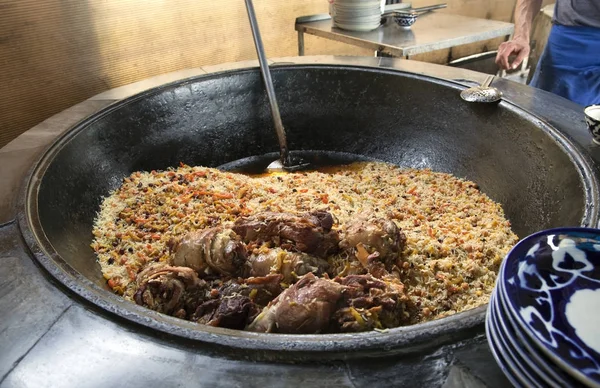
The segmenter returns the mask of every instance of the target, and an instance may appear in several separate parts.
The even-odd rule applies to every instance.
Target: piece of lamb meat
[[[361,263],[367,268],[369,267],[369,261],[373,262],[375,260],[383,262],[388,270],[391,268],[401,256],[402,251],[406,243],[406,237],[393,221],[376,217],[363,213],[347,224],[343,229],[343,238],[340,244],[340,248],[353,251]]]
[[[301,252],[292,252],[284,250],[280,248],[273,248],[263,253],[253,254],[248,256],[246,266],[242,274],[243,277],[259,277],[266,276],[273,273],[279,273],[283,275],[283,281],[289,284],[294,282],[296,278],[311,272],[318,276],[327,271],[329,264],[326,260]]]
[[[219,327],[241,330],[248,324],[249,316],[256,316],[258,309],[247,296],[239,295],[234,295],[225,297],[207,302],[200,306],[196,313],[199,317],[195,320],[199,323]]]
[[[153,263],[138,274],[137,279],[138,289],[134,295],[134,300],[137,304],[165,314],[172,315],[184,319],[188,318],[197,308],[198,305],[204,302],[208,297],[209,285],[203,280],[198,278],[197,274],[193,269],[186,267],[177,267],[171,266],[165,263]]]
[[[245,243],[273,241],[274,245],[291,250],[301,251],[319,257],[324,258],[338,250],[339,237],[336,231],[332,230],[333,218],[329,212],[319,211],[308,214],[298,215],[287,213],[263,212],[238,219],[232,228],[242,239]]]
[[[246,260],[246,250],[245,246],[236,233],[230,229],[219,227],[215,227],[187,233],[174,249],[175,253],[172,259],[173,264],[177,266],[184,266],[192,268],[201,275],[209,272],[212,270],[220,274],[228,276],[235,276],[238,274]]]
[[[367,331],[376,328],[381,329],[397,327],[408,322],[408,312],[410,304],[410,300],[404,292],[404,285],[396,279],[389,278],[384,281],[368,274],[364,275],[351,275],[333,280],[345,287],[342,297],[338,303],[338,308],[334,314],[332,319],[338,331],[345,332],[354,332]]]
[[[332,314],[344,288],[340,284],[327,279],[317,278],[313,273],[308,273],[297,282],[282,293],[261,312],[248,327],[247,330],[258,332],[274,332],[294,334],[307,334],[318,333],[328,330]]]
[[[262,277],[252,277],[245,279],[233,279],[224,283],[218,290],[220,296],[225,297],[236,295],[241,295],[249,297],[253,302],[262,308],[265,306],[282,292],[283,288],[281,284],[283,280],[283,276],[280,274],[272,274]]]
[[[191,319],[199,323],[215,326],[242,330],[257,316],[261,309],[282,292],[283,289],[281,285],[282,275],[278,274],[273,274],[265,277],[244,279],[231,279],[224,283],[219,287],[217,292],[211,292],[211,299],[198,306]]]

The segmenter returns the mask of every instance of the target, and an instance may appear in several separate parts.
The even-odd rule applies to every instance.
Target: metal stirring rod
[[[248,15],[259,61],[261,73],[264,81],[271,110],[273,120],[279,142],[280,152],[280,160],[283,166],[290,166],[291,162],[287,145],[285,130],[281,118],[279,109],[269,68],[257,21],[253,5],[252,0],[245,0]]]

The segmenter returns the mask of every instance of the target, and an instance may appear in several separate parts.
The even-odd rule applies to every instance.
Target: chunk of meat
[[[396,327],[409,322],[406,312],[409,308],[410,300],[404,292],[404,285],[398,280],[394,278],[389,278],[382,280],[368,274],[364,275],[351,275],[333,280],[345,287],[342,297],[338,304],[338,308],[333,316],[333,321],[337,331],[346,332],[357,332],[371,330],[375,328],[382,329]]]
[[[186,267],[177,267],[171,266],[165,263],[153,263],[137,275],[137,279],[138,289],[134,295],[134,299],[137,304],[165,314],[172,315],[185,319],[192,314],[203,301],[207,299],[207,292],[209,288],[206,282],[198,277],[196,273],[193,269]]]
[[[388,269],[400,258],[401,253],[405,246],[406,242],[406,237],[393,221],[375,217],[363,213],[346,225],[343,231],[343,238],[340,243],[340,247],[345,250],[353,250],[356,256],[366,268],[369,261],[376,259],[384,263]],[[369,257],[371,254],[376,256]]]
[[[239,295],[233,295],[217,299],[218,303],[210,303],[215,309],[208,314],[205,314],[198,319],[198,323],[214,326],[242,330],[247,324],[248,318],[252,311],[257,311],[257,309],[253,304],[251,300],[247,296]]]
[[[192,268],[200,274],[206,273],[212,270],[220,274],[228,276],[236,276],[241,270],[246,258],[246,250],[245,246],[238,236],[233,230],[220,227],[215,227],[189,233],[185,236],[174,249],[175,253],[172,260],[173,264],[177,266],[184,266]]]
[[[372,275],[377,278],[381,278],[390,274],[386,268],[386,264],[388,264],[388,268],[392,267],[393,263],[385,263],[380,260],[380,255],[378,251],[374,251],[370,255],[365,246],[361,242],[356,246],[355,255],[358,260],[360,264],[366,271]]]
[[[268,303],[280,294],[283,290],[282,284],[283,276],[280,274],[272,274],[262,277],[252,277],[245,279],[239,279],[231,280],[223,284],[219,289],[219,295],[225,297],[239,294],[250,298],[252,302],[261,307],[265,307]]]
[[[234,231],[239,234],[244,242],[263,242],[272,241],[275,245],[286,249],[304,252],[319,257],[325,257],[338,250],[339,237],[337,232],[331,229],[333,225],[333,216],[327,212],[321,211],[298,216],[288,213],[262,212],[251,216],[238,219],[233,227]]]
[[[327,330],[330,324],[331,316],[340,297],[344,286],[330,280],[316,277],[313,273],[309,273],[282,293],[263,310],[248,327],[249,331],[264,332],[274,332],[296,334],[302,334],[319,333]]]
[[[231,279],[222,284],[218,289],[213,289],[210,294],[213,299],[208,300],[197,307],[195,312],[190,319],[203,324],[234,329],[243,329],[257,316],[261,309],[282,292],[281,280],[282,276],[277,274],[259,278],[239,279]]]
[[[311,272],[318,276],[327,271],[329,265],[326,260],[300,252],[292,252],[284,250],[280,248],[267,249],[264,253],[253,254],[248,257],[246,267],[242,276],[247,277],[259,277],[268,275],[274,273],[279,273],[283,275],[283,281],[287,283],[292,283],[298,277]]]

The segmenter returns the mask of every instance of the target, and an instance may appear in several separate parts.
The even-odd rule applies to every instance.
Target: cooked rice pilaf
[[[379,217],[393,220],[406,236],[406,243],[400,268],[400,280],[415,307],[408,322],[416,323],[442,317],[476,307],[488,302],[501,260],[518,239],[512,231],[500,205],[481,192],[475,183],[446,174],[424,169],[403,169],[389,164],[369,162],[299,173],[279,173],[251,176],[202,167],[182,166],[164,171],[136,172],[123,179],[123,185],[104,199],[94,224],[92,247],[95,251],[104,276],[113,291],[132,301],[137,288],[136,277],[147,265],[156,262],[168,262],[171,255],[169,244],[192,231],[214,226],[262,211],[299,213],[325,209],[337,219],[333,229],[340,229],[357,214],[366,211]],[[344,258],[330,258],[338,262]]]

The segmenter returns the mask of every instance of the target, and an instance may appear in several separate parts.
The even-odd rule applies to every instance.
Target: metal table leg
[[[304,32],[300,30],[299,32],[298,30],[298,52],[299,56],[304,56],[305,52],[304,37]]]

